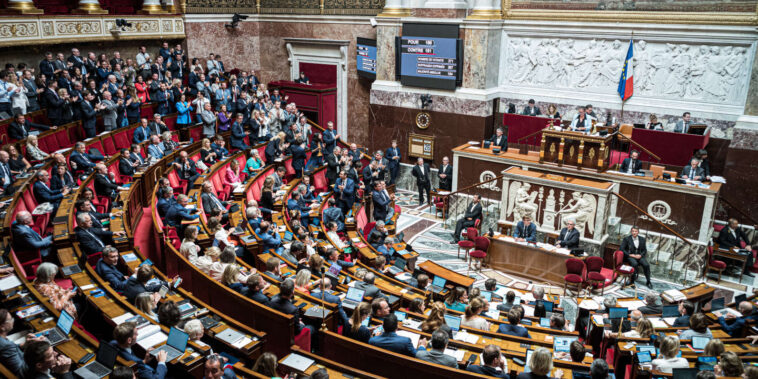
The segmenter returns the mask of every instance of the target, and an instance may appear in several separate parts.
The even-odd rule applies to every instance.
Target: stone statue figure
[[[565,208],[560,210],[558,213],[562,216],[561,221],[562,227],[565,227],[568,220],[575,219],[575,227],[579,230],[580,234],[584,234],[585,223],[591,234],[594,234],[594,224],[595,214],[597,207],[597,203],[595,197],[589,194],[583,194],[579,192],[572,192],[572,201],[569,201]]]
[[[531,185],[527,183],[513,182],[510,187],[508,194],[508,206],[506,216],[514,215],[514,220],[521,220],[523,216],[530,215],[533,220],[537,220],[536,216],[538,207],[535,200],[539,192],[535,191],[529,192]]]

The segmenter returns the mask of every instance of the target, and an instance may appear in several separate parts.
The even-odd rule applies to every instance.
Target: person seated
[[[223,272],[221,279],[221,283],[233,290],[243,295],[243,296],[247,296],[249,289],[244,284],[239,282],[238,277],[241,273],[239,267],[235,264],[228,264]]]
[[[689,364],[686,358],[682,357],[678,357],[680,348],[680,340],[675,336],[665,336],[660,343],[659,353],[657,357],[651,362],[654,370],[660,371],[664,373],[671,374],[673,368],[688,368]]]
[[[707,316],[700,312],[697,312],[690,317],[689,322],[689,328],[680,334],[680,339],[685,340],[690,340],[694,337],[705,337],[709,339],[713,338],[712,332],[708,327],[710,321]]]
[[[379,246],[376,250],[381,253],[386,262],[390,262],[393,256],[396,252],[393,246],[395,242],[394,238],[389,237],[384,240],[383,245]]]
[[[504,323],[499,326],[497,333],[498,333],[520,337],[531,338],[526,328],[518,325],[522,319],[522,315],[520,310],[515,306],[508,311],[507,316],[508,320],[508,324]]]
[[[97,261],[95,269],[98,275],[107,282],[108,282],[113,289],[118,292],[122,292],[126,286],[129,276],[123,274],[118,267],[119,257],[119,253],[117,249],[111,246],[107,246],[103,248],[102,257]]]
[[[622,333],[623,336],[629,338],[649,338],[655,332],[652,323],[648,318],[643,318],[637,321],[635,328],[631,330]],[[630,323],[630,327],[632,326]]]
[[[316,281],[314,289],[309,293],[313,297],[319,299],[323,298],[326,303],[336,304],[336,308],[339,316],[338,323],[346,327],[349,327],[349,319],[342,306],[341,299],[335,291],[333,291],[332,280],[328,277],[323,277],[320,282]]]
[[[52,128],[49,126],[35,123],[27,120],[23,114],[19,113],[14,116],[14,120],[9,125],[7,131],[10,138],[14,140],[21,140],[28,137],[32,129],[43,131],[49,130]],[[58,127],[53,126],[52,129],[56,129]]]
[[[72,363],[70,358],[54,350],[50,342],[45,339],[43,340],[34,340],[27,342],[24,352],[24,364],[26,368],[23,378],[50,378],[51,376],[57,378],[73,378],[70,368]]]
[[[293,219],[299,219],[303,225],[310,225],[310,212],[311,208],[302,200],[301,193],[297,191],[292,192],[290,199],[287,202],[287,210],[291,213],[289,213]]]
[[[343,269],[349,268],[355,266],[355,263],[351,262],[347,262],[339,259],[340,251],[335,248],[331,247],[327,249],[326,258],[327,256],[325,263],[329,265],[336,264],[340,266]]]
[[[294,335],[299,335],[303,329],[309,329],[312,337],[314,336],[315,330],[311,325],[306,325],[301,321],[300,314],[300,309],[293,304],[292,300],[294,297],[294,281],[291,279],[286,279],[279,284],[279,293],[273,297],[269,303],[269,307],[285,314],[286,315],[293,315]]]
[[[12,313],[8,310],[4,308],[0,308],[0,363],[13,374],[19,377],[23,376],[27,370],[27,366],[24,360],[24,353],[21,346],[17,345],[14,341],[8,339],[8,335],[14,328],[14,318]],[[21,345],[27,345],[33,341],[43,341],[47,339],[44,336],[36,337],[31,333],[26,335],[26,341]]]
[[[283,280],[281,276],[280,267],[281,263],[280,259],[275,257],[270,257],[266,262],[266,271],[263,273],[268,277],[277,281],[281,281]]]
[[[173,140],[173,135],[169,132],[164,132],[161,136],[161,145],[163,149],[164,156],[169,154],[175,151],[180,146],[177,142]]]
[[[64,162],[64,164],[55,164],[52,172],[52,176],[50,180],[50,188],[53,190],[61,190],[67,187],[72,188],[78,186],[73,176],[69,171],[67,166]]]
[[[182,318],[181,313],[177,304],[172,300],[166,300],[159,305],[157,313],[158,320],[159,324],[160,324],[170,329],[170,328],[175,327],[181,329],[183,328],[186,321]]]
[[[343,336],[354,339],[367,344],[372,335],[373,329],[363,325],[363,323],[371,314],[371,305],[366,302],[362,302],[356,306],[347,324],[343,329]]]
[[[540,108],[535,106],[535,100],[533,99],[529,99],[528,104],[524,109],[521,114],[524,115],[533,116],[537,116],[541,115],[541,113]]]
[[[659,122],[656,115],[654,114],[650,114],[649,118],[649,122],[645,124],[645,129],[658,130],[663,130],[663,126],[661,122]]]
[[[625,173],[632,174],[636,174],[641,171],[642,167],[642,163],[639,159],[639,152],[635,150],[631,150],[630,157],[624,159],[619,169],[620,172]]]
[[[560,232],[559,236],[556,242],[556,247],[560,247],[572,250],[579,248],[580,235],[578,231],[575,227],[575,220],[569,219],[566,223],[566,227],[562,228]]]
[[[571,131],[576,131],[581,132],[585,134],[590,134],[592,127],[591,121],[591,117],[586,112],[586,107],[580,107],[577,109],[578,113],[574,117],[570,125]]]
[[[344,232],[345,228],[344,221],[345,221],[345,217],[340,208],[336,206],[336,199],[330,198],[327,203],[328,203],[328,207],[323,211],[323,221],[325,225],[331,222],[336,223],[338,232]]]
[[[735,377],[754,378],[744,374],[747,372],[743,363],[738,355],[734,352],[728,351],[720,355],[718,364],[714,368],[714,373],[719,377]]]
[[[305,253],[305,246],[302,242],[295,240],[290,244],[290,248],[284,250],[280,256],[294,265],[298,265],[300,259],[307,259],[305,258],[301,258]],[[303,266],[308,267],[304,263]]]
[[[477,297],[470,300],[465,310],[464,317],[462,318],[461,325],[466,327],[488,331],[489,331],[490,327],[490,323],[484,318],[480,316],[481,312],[482,312],[484,307],[484,302],[487,301]]]
[[[128,321],[118,325],[114,328],[113,335],[114,340],[109,343],[118,349],[119,356],[128,361],[132,361],[136,363],[134,367],[136,371],[135,375],[137,379],[162,379],[166,376],[167,370],[166,361],[167,355],[166,351],[160,351],[156,357],[146,352],[144,359],[138,357],[133,351],[133,347],[137,342],[138,336],[138,332],[135,322]],[[157,361],[156,368],[151,367],[150,364],[153,360]]]
[[[108,168],[102,163],[98,163],[95,167],[95,171],[96,173],[94,182],[95,192],[99,197],[108,197],[111,199],[116,199],[117,195],[117,191],[123,191],[128,188],[120,186],[114,182],[115,174],[108,172]]]
[[[247,177],[251,177],[256,173],[265,165],[261,159],[259,153],[257,149],[250,149],[249,157],[245,165],[244,172],[249,176]]]
[[[239,162],[235,159],[230,162],[225,171],[222,181],[224,186],[228,186],[232,190],[236,189],[238,186],[242,186],[243,182],[242,178],[244,175],[241,171],[239,166]]]
[[[546,116],[553,119],[560,119],[561,117],[560,113],[557,111],[557,107],[553,104],[549,104],[551,105],[548,105]]]
[[[508,147],[507,136],[504,135],[504,130],[501,128],[497,128],[495,133],[489,140],[491,143],[491,147],[499,147],[502,151],[506,151]]]
[[[76,170],[80,170],[86,173],[90,172],[95,168],[96,162],[101,160],[104,158],[100,155],[92,154],[85,151],[86,146],[82,141],[75,143],[74,151],[70,154],[69,159],[71,163],[76,165]]]
[[[646,279],[646,286],[652,289],[652,284],[650,280],[650,266],[646,258],[647,253],[646,246],[646,239],[639,235],[639,229],[636,225],[631,228],[631,234],[623,239],[621,244],[620,249],[624,254],[624,262],[628,263],[634,270],[634,274],[632,278],[632,283],[635,282],[639,274],[640,268],[643,271]]]
[[[228,225],[229,216],[228,211],[229,203],[225,201],[221,201],[214,192],[212,182],[207,181],[203,183],[202,188],[201,198],[204,214],[205,212],[206,217],[211,217],[212,214],[221,214],[221,224]]]
[[[278,231],[278,227],[274,224],[270,223],[266,221],[262,221],[260,225],[260,233],[257,233],[258,237],[260,238],[263,251],[274,250],[279,254],[283,252],[284,248],[282,245],[282,240],[280,235]]]
[[[165,154],[163,146],[160,139],[160,136],[156,135],[152,135],[150,138],[150,143],[147,147],[148,156],[149,156],[151,160],[155,160],[155,161],[159,160],[163,158]]]
[[[277,370],[278,360],[275,354],[269,352],[265,352],[257,359],[252,368],[252,371],[257,373],[267,378],[274,378],[279,377]]]
[[[386,298],[379,288],[374,285],[376,276],[373,272],[367,272],[361,281],[357,281],[353,287],[366,291],[364,293],[364,297],[375,298]]]
[[[695,308],[693,303],[689,301],[683,301],[679,303],[679,308],[680,317],[677,317],[672,326],[675,327],[682,327],[690,325],[689,320],[693,313]]]
[[[471,364],[467,366],[466,371],[472,372],[492,377],[501,378],[511,378],[507,370],[507,360],[502,354],[499,346],[490,343],[489,345],[485,346],[481,355],[481,364],[477,365]]]
[[[383,324],[384,334],[370,338],[368,343],[373,346],[389,350],[398,354],[406,355],[411,357],[415,357],[418,351],[425,350],[426,338],[422,337],[419,339],[418,348],[414,348],[410,338],[403,336],[398,336],[396,332],[397,331],[398,323],[397,316],[393,313],[391,313],[383,319]]]
[[[163,120],[161,114],[155,113],[153,116],[153,121],[152,119],[147,127],[150,136],[155,135],[159,136],[166,132],[170,132],[167,126]]]
[[[79,213],[76,218],[77,222],[77,226],[75,229],[76,236],[82,250],[87,256],[103,251],[104,247],[113,242],[113,235],[122,236],[126,233],[122,231],[114,232],[100,228],[94,228],[92,218],[89,213]]]
[[[93,227],[103,229],[104,227],[103,222],[107,222],[111,217],[115,216],[119,216],[123,213],[119,212],[111,213],[100,213],[95,211],[95,207],[93,206],[91,201],[82,199],[76,202],[75,207],[77,216],[80,214],[89,214],[93,224]]]
[[[515,292],[513,291],[508,291],[505,297],[505,301],[501,304],[498,305],[497,308],[499,311],[508,312],[515,304],[514,305],[515,299]]]
[[[549,325],[550,329],[562,331],[567,330],[567,323],[565,318],[563,314],[557,313],[553,313],[551,316],[549,321],[550,323]]]
[[[536,225],[532,223],[531,216],[527,214],[523,216],[521,221],[519,221],[514,229],[513,237],[519,242],[530,242],[537,243],[536,234],[537,230]]]
[[[739,221],[734,218],[730,218],[727,225],[719,231],[718,242],[718,249],[730,250],[734,248],[748,250],[746,251],[751,252],[753,249],[744,231],[740,227]],[[754,260],[754,256],[752,253],[748,253],[746,257],[747,259],[742,275],[752,277],[754,276],[750,269],[753,265]]]
[[[142,152],[141,146],[138,144],[132,144],[129,150],[129,156],[132,162],[134,162],[138,164],[138,166],[147,164],[147,161],[143,155]]]
[[[417,288],[425,291],[431,282],[429,277],[428,275],[424,273],[420,273],[417,277],[411,277],[409,281],[409,285],[414,288]]]
[[[43,259],[48,258],[51,254],[52,238],[52,234],[44,238],[32,228],[33,222],[33,217],[29,211],[21,211],[16,214],[15,220],[11,225],[11,243],[16,253],[27,252],[39,250],[40,254]]]
[[[198,219],[197,209],[188,210],[187,207],[189,203],[189,197],[181,193],[177,198],[176,202],[171,204],[167,209],[165,218],[168,226],[172,226],[176,228],[178,235],[183,235],[185,227],[181,221],[190,221]]]
[[[260,210],[256,207],[248,207],[245,212],[248,223],[256,234],[259,233],[260,224],[263,220]]]
[[[740,338],[747,323],[756,319],[756,315],[754,313],[754,307],[751,302],[743,301],[738,306],[738,311],[743,315],[739,317],[732,313],[726,313],[719,316],[717,320],[723,331],[725,332],[734,338]]]
[[[192,187],[201,174],[197,172],[197,167],[195,161],[194,161],[188,157],[188,153],[185,151],[181,151],[175,161],[172,163],[176,170],[178,175],[181,180],[186,180],[188,184],[188,187]]]
[[[694,157],[690,162],[690,165],[684,167],[681,174],[681,178],[691,181],[701,181],[705,180],[705,176],[703,168],[700,167],[700,161]]]
[[[416,358],[429,362],[457,369],[458,367],[457,359],[454,357],[444,353],[447,347],[449,339],[448,334],[439,329],[432,333],[430,344],[432,349],[426,350],[421,350],[416,353]]]
[[[586,350],[582,342],[578,340],[574,340],[570,345],[569,350],[569,357],[572,362],[578,363],[582,363],[586,355]]]
[[[163,195],[158,200],[156,207],[157,207],[158,213],[161,218],[165,218],[168,210],[172,205],[176,203],[176,199],[174,197],[173,188],[169,187],[160,193]]]
[[[219,134],[214,137],[214,141],[211,145],[211,147],[216,154],[217,160],[223,160],[230,156],[229,151],[225,147],[225,141],[223,137]]]
[[[135,298],[141,293],[148,292],[153,293],[156,297],[161,295],[156,293],[166,283],[160,280],[152,280],[154,275],[154,268],[150,265],[142,265],[137,270],[135,274],[127,279],[127,282],[124,286],[123,294],[129,302],[134,302]]]
[[[367,242],[376,249],[377,249],[384,244],[384,240],[388,237],[388,232],[383,221],[379,220],[381,221],[376,221],[374,229],[370,231]]]
[[[678,120],[675,125],[673,131],[675,133],[688,133],[691,125],[692,124],[690,112],[684,112],[682,118],[683,119]]]
[[[267,306],[270,300],[268,296],[263,293],[270,285],[270,283],[266,282],[263,278],[259,273],[253,273],[247,277],[245,284],[246,284],[248,290],[246,295],[253,300],[263,305]]]
[[[59,311],[65,310],[70,315],[76,319],[78,314],[77,307],[73,299],[77,295],[78,291],[71,290],[62,288],[54,281],[59,269],[54,263],[44,262],[36,268],[36,276],[32,283],[35,289],[43,296],[47,297],[54,308]]]
[[[131,154],[128,149],[124,148],[120,150],[119,171],[120,175],[125,176],[132,177],[135,175],[137,168],[140,164],[140,162],[132,160]]]
[[[445,301],[445,305],[447,309],[455,310],[461,312],[465,312],[466,306],[468,302],[468,293],[464,288],[460,286],[456,286],[453,290],[449,291],[449,293]]]
[[[133,140],[132,142],[135,144],[140,144],[148,140],[148,139],[151,134],[148,126],[148,122],[147,118],[140,118],[140,124],[134,129]]]
[[[56,213],[61,200],[71,191],[67,186],[60,190],[54,190],[49,187],[49,173],[45,170],[39,170],[36,175],[37,179],[33,186],[33,193],[36,200],[39,204],[45,203],[49,203],[54,207],[53,215]]]
[[[529,362],[527,363],[531,372],[521,372],[517,377],[517,379],[531,379],[548,378],[553,370],[553,363],[552,361],[553,355],[547,348],[541,347],[534,351]],[[564,376],[562,370],[556,370],[555,377],[560,378]]]
[[[463,217],[456,222],[456,226],[451,244],[458,244],[461,234],[461,233],[464,228],[473,227],[476,225],[476,220],[482,220],[482,207],[480,203],[481,196],[477,194],[473,196],[471,205],[467,207]]]
[[[643,315],[660,314],[662,313],[663,307],[659,301],[659,294],[652,292],[645,294],[645,301],[646,305],[638,308],[638,309]]]
[[[220,355],[215,353],[207,356],[204,365],[204,379],[232,379],[237,377],[231,364],[227,363],[225,359]],[[198,320],[192,320],[189,322],[196,321]],[[316,373],[314,372],[311,377]]]

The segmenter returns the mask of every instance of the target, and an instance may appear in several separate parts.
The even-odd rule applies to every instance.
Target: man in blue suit
[[[9,153],[3,150],[0,150],[0,193],[11,193],[15,191],[13,186],[14,180],[13,174],[12,174],[8,163],[10,158]]]
[[[498,378],[510,378],[506,365],[506,359],[502,356],[501,351],[499,346],[492,344],[485,347],[481,355],[482,361],[483,364],[477,365],[470,364],[466,369],[467,371]]]
[[[344,214],[340,208],[336,206],[336,200],[331,197],[328,201],[328,207],[323,212],[323,220],[324,224],[328,224],[330,222],[334,222],[338,225],[337,230],[340,231],[344,231],[345,227],[344,222],[345,218]]]
[[[390,195],[386,192],[383,180],[374,183],[374,190],[372,191],[373,217],[375,221],[381,220],[387,222],[394,215],[394,210],[391,210],[391,204],[394,199],[394,195]]]
[[[176,203],[171,204],[167,209],[165,218],[168,225],[175,227],[179,236],[184,236],[184,231],[185,227],[182,223],[183,220],[194,220],[200,217],[199,216],[197,209],[190,211],[186,209],[189,202],[189,197],[181,193],[177,198]]]
[[[415,357],[417,351],[426,350],[425,347],[427,341],[426,338],[420,338],[418,349],[414,348],[410,338],[402,336],[398,336],[396,332],[398,324],[397,317],[394,313],[392,313],[385,317],[383,322],[384,334],[369,339],[369,344],[381,348],[386,349],[399,354],[403,354],[411,357]]]
[[[502,323],[497,331],[498,333],[520,337],[531,338],[526,328],[518,325],[521,320],[521,306],[515,305],[509,310],[507,315],[509,324]]]
[[[259,273],[255,273],[247,276],[246,284],[248,289],[247,296],[253,300],[263,305],[269,306],[268,305],[270,298],[262,292],[271,285],[263,279],[263,278]],[[277,261],[277,267],[278,265],[278,259]]]
[[[340,137],[341,136],[334,131],[334,125],[332,121],[328,121],[327,124],[327,129],[323,132],[322,136],[325,146],[325,155],[333,154],[332,153]]]
[[[148,122],[147,118],[140,118],[140,124],[135,128],[133,138],[133,143],[139,144],[147,140],[150,134],[148,127]]]
[[[316,290],[311,292],[311,296],[318,298],[323,298],[325,302],[336,304],[340,320],[342,326],[349,327],[348,318],[342,306],[341,299],[332,290],[332,285],[331,280],[327,277],[323,277],[322,281],[324,292],[322,293],[320,285]]]
[[[95,161],[103,160],[103,157],[88,153],[85,151],[86,145],[82,142],[77,142],[74,149],[69,158],[70,162],[76,163],[76,169],[81,170],[87,172],[91,171],[96,165]]]
[[[303,175],[303,170],[305,166],[305,162],[307,157],[305,149],[303,147],[303,142],[301,137],[298,137],[292,145],[290,149],[292,156],[292,166],[295,172],[295,177],[300,179]]]
[[[139,379],[163,379],[167,372],[166,360],[167,356],[166,351],[158,352],[156,368],[152,368],[149,364],[154,358],[151,354],[145,354],[145,358],[141,359],[133,353],[132,348],[137,342],[137,329],[134,322],[125,322],[116,326],[113,333],[114,340],[109,343],[117,348],[120,356],[127,360],[136,362],[136,377]]]
[[[159,216],[165,218],[168,210],[172,205],[177,202],[173,196],[173,190],[170,186],[161,192],[162,196],[157,203],[157,208]]]
[[[246,216],[249,224],[252,228],[255,233],[259,233],[260,225],[263,220],[260,210],[256,207],[247,207],[245,213],[246,211]]]
[[[97,134],[96,129],[96,125],[97,111],[96,106],[92,104],[95,98],[93,93],[89,91],[84,91],[84,101],[82,101],[80,105],[82,120],[82,128],[84,129],[86,138],[92,138]]]
[[[266,221],[262,221],[260,225],[260,233],[258,233],[258,237],[259,237],[263,246],[263,250],[266,251],[272,249],[274,249],[277,253],[281,253],[284,249],[281,245],[281,237],[279,234],[275,225],[272,228],[272,224]]]
[[[401,153],[397,145],[397,141],[393,139],[391,147],[386,150],[385,156],[388,161],[388,169],[390,173],[390,178],[389,185],[395,184],[399,172],[400,162],[402,158]]]
[[[96,265],[96,271],[103,279],[107,281],[114,290],[119,292],[123,291],[128,280],[128,276],[123,274],[118,268],[119,253],[117,249],[111,246],[106,246],[103,250],[102,257],[98,261]]]
[[[340,173],[339,178],[335,181],[334,191],[338,206],[342,211],[343,214],[347,214],[351,209],[354,203],[355,185],[353,180],[347,177],[347,172],[343,170]]]
[[[300,309],[293,304],[292,300],[294,296],[294,281],[291,279],[287,279],[279,284],[279,294],[274,296],[269,303],[269,307],[270,307],[282,313],[294,316],[293,322],[294,324],[294,334],[299,335],[302,331],[303,328],[307,328],[311,330],[311,337],[313,337],[316,329],[309,325],[305,325],[300,318]]]
[[[76,210],[76,215],[83,214],[89,214],[93,224],[93,227],[98,228],[104,228],[103,224],[101,220],[108,220],[114,213],[107,213],[107,214],[96,212],[90,201],[82,199],[76,202],[75,206]],[[116,211],[116,215],[120,215],[120,213]]]
[[[8,128],[8,134],[11,139],[17,140],[21,140],[27,137],[32,128],[41,131],[52,129],[50,126],[43,125],[31,122],[26,119],[24,115],[19,113],[15,117],[13,122],[11,122]],[[53,130],[58,127],[53,126]]]
[[[56,211],[63,197],[69,193],[70,189],[66,187],[60,190],[52,190],[49,186],[49,173],[45,170],[41,170],[37,172],[37,180],[33,186],[33,193],[38,203],[50,203]]]
[[[123,231],[115,232],[94,227],[91,216],[87,213],[79,213],[76,218],[77,220],[77,226],[75,229],[76,236],[82,250],[88,256],[102,251],[108,244],[112,242],[112,237],[115,235],[121,236],[125,233]]]
[[[150,138],[151,144],[147,146],[147,150],[148,154],[151,158],[155,160],[159,160],[163,158],[165,154],[163,146],[162,146],[160,137],[157,135],[152,135]]]
[[[245,143],[244,138],[250,133],[244,130],[244,116],[242,113],[238,113],[235,121],[231,127],[231,132],[230,145],[232,149],[246,150],[250,147]]]
[[[717,320],[723,331],[729,334],[733,338],[738,338],[742,337],[743,331],[749,321],[753,321],[757,318],[755,317],[753,304],[747,301],[743,301],[738,306],[738,310],[742,315],[741,317],[737,317],[732,313],[725,313],[725,317],[724,315],[719,316]],[[732,320],[731,323],[727,323],[726,320]]]
[[[15,222],[13,222],[11,227],[12,237],[12,246],[16,252],[23,252],[40,249],[40,254],[42,258],[48,257],[51,253],[50,248],[52,245],[52,235],[42,238],[36,231],[32,229],[33,218],[30,212],[26,211],[21,211],[16,216]]]
[[[379,251],[384,257],[387,263],[389,263],[392,257],[395,252],[393,246],[395,242],[393,238],[389,237],[384,240],[383,244],[377,247],[377,251]]]
[[[536,225],[532,223],[531,216],[527,215],[524,215],[521,221],[519,221],[514,229],[513,237],[520,242],[532,242],[536,243]]]
[[[310,224],[310,218],[309,216],[310,208],[302,199],[301,193],[297,191],[293,191],[291,197],[287,202],[287,209],[291,212],[289,214],[296,213],[299,217],[301,224],[306,226]]]

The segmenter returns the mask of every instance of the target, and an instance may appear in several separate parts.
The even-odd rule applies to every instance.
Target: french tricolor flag
[[[623,101],[625,101],[633,95],[633,39],[630,39],[629,47],[621,74],[621,75],[617,91]]]

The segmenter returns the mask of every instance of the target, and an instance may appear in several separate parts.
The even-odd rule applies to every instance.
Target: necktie
[[[222,203],[220,201],[215,195],[212,194],[210,195],[215,202],[217,207],[219,207],[219,209],[224,209],[224,207]]]

